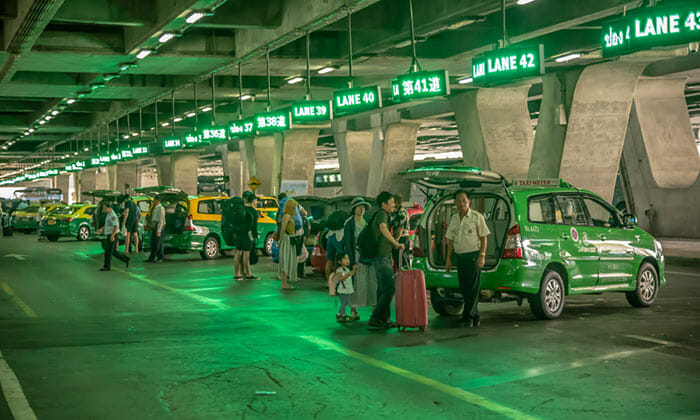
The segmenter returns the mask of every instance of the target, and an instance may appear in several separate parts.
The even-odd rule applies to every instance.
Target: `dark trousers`
[[[111,269],[111,261],[112,255],[125,263],[129,261],[128,257],[118,251],[116,246],[117,242],[111,240],[109,236],[102,240],[105,251],[104,258],[104,268]]]
[[[155,260],[164,260],[164,254],[163,237],[164,233],[162,231],[160,236],[156,235],[156,231],[151,229],[150,244],[150,254],[148,260],[154,261]]]
[[[462,320],[468,320],[479,319],[478,303],[480,292],[480,276],[481,270],[477,265],[477,261],[480,255],[479,251],[461,254],[456,254],[457,260],[457,267],[460,289],[463,295],[465,304],[462,316]]]
[[[375,259],[374,264],[377,280],[377,303],[370,320],[372,322],[385,322],[390,320],[391,303],[395,293],[395,288],[394,273],[391,256],[381,257]]]

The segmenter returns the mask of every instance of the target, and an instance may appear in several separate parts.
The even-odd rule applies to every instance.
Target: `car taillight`
[[[421,233],[421,227],[417,226],[414,234],[412,239],[413,245],[412,251],[414,257],[421,258],[423,257],[423,251],[421,247],[420,235]]]
[[[193,219],[191,215],[188,215],[186,219],[184,229],[186,231],[194,231]]]
[[[72,217],[71,217],[66,221],[71,222],[75,219]]]
[[[523,258],[522,240],[521,235],[520,226],[516,224],[508,231],[507,237],[505,243],[503,254],[503,259],[519,259]]]

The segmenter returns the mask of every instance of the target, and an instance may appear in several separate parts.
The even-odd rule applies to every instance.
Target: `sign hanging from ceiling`
[[[275,111],[256,114],[254,118],[255,120],[256,131],[259,133],[270,133],[283,131],[291,128],[290,113],[287,111]]]
[[[539,44],[531,47],[511,47],[490,51],[482,54],[476,57],[472,60],[472,77],[474,86],[485,86],[503,84],[509,83],[515,80],[523,78],[541,76],[545,70],[543,45]]]
[[[382,108],[381,90],[380,86],[371,86],[335,91],[333,95],[333,109],[335,116],[345,115]]]
[[[685,4],[640,8],[630,12],[625,16],[605,21],[602,26],[601,42],[603,57],[608,57],[629,54],[637,51],[660,47],[700,41],[700,4]]]
[[[202,133],[198,132],[189,132],[184,137],[184,146],[188,148],[199,147],[205,144]]]
[[[292,122],[296,124],[323,122],[332,119],[332,109],[329,101],[306,101],[304,102],[296,103],[292,105]]]
[[[228,140],[227,133],[227,128],[222,126],[215,126],[211,127],[206,127],[201,129],[202,141],[207,143],[210,142],[217,142],[224,141]]]
[[[447,70],[438,70],[436,71],[423,71],[410,73],[398,76],[396,79],[396,85],[392,80],[392,98],[396,97],[396,90],[398,87],[398,98],[400,102],[409,100],[449,95],[450,91],[449,86],[449,79]]]
[[[132,154],[135,156],[141,156],[148,155],[149,153],[149,147],[146,145],[137,145],[132,148]]]
[[[178,137],[172,136],[168,136],[170,137],[165,137],[163,140],[163,149],[167,151],[173,150],[177,150],[182,148],[182,140]]]
[[[246,119],[235,120],[229,122],[229,132],[231,137],[245,137],[254,135],[255,131],[255,118],[248,118]]]

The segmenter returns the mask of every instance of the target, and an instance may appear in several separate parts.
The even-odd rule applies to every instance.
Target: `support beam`
[[[175,152],[169,155],[160,156],[156,157],[156,162],[159,179],[159,183],[162,187],[166,185],[176,187],[188,194],[193,195],[197,193],[198,162],[199,152]]]
[[[316,155],[319,129],[293,129],[284,133],[284,149],[282,167],[281,181],[307,181],[307,190],[305,195],[313,195]]]

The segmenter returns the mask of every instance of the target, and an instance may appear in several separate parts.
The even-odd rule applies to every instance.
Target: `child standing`
[[[341,306],[336,318],[337,322],[345,322],[354,320],[346,314],[346,306],[349,306],[350,297],[354,293],[352,276],[359,270],[359,266],[355,265],[352,270],[349,269],[350,261],[348,254],[344,252],[340,252],[336,254],[335,261],[338,267],[335,273],[337,288],[336,293],[339,298]]]

